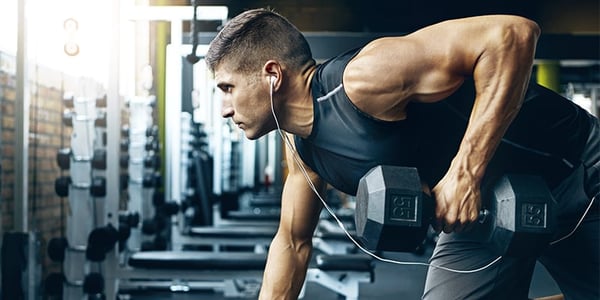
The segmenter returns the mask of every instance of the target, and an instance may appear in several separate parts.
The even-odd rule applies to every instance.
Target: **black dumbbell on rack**
[[[69,185],[71,184],[71,180],[70,176],[59,176],[55,181],[54,188],[55,186],[55,193],[60,197],[68,197],[69,193]]]
[[[87,274],[84,278],[83,285],[83,291],[87,296],[87,300],[101,300],[105,299],[104,290],[105,284],[104,279],[101,273],[96,272],[92,272]]]
[[[115,246],[119,239],[119,233],[117,229],[113,225],[109,224],[108,225],[96,228],[91,231],[88,237],[88,241],[86,251],[86,258],[91,261],[96,262],[101,262],[106,258],[106,254],[113,250]]]
[[[63,300],[63,286],[66,281],[65,275],[62,273],[54,272],[49,274],[44,280],[43,285],[43,293],[46,298],[44,299],[50,299]]]
[[[52,261],[57,262],[63,262],[65,258],[65,252],[66,250],[69,246],[67,239],[64,237],[57,237],[50,239],[47,246],[47,252],[48,256]]]
[[[71,153],[71,149],[69,148],[62,148],[57,151],[56,160],[57,164],[61,170],[68,170],[70,167]]]

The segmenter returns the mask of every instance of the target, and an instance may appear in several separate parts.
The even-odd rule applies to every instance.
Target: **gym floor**
[[[376,262],[375,267],[375,281],[371,284],[362,284],[360,288],[360,299],[374,300],[385,299],[420,299],[424,284],[426,272],[426,267],[420,266],[400,266],[382,262]],[[209,292],[175,293],[155,291],[149,292],[130,294],[129,299],[140,300],[156,300],[163,299],[186,300],[190,299],[215,300],[233,299],[231,298],[225,298],[222,293]],[[537,263],[530,289],[530,297],[539,297],[559,294],[560,291],[552,279],[548,274],[541,264]],[[309,283],[306,288],[304,299],[338,299],[336,294],[314,283]],[[426,262],[428,257],[431,255],[431,250],[423,256],[417,256],[412,254],[400,253],[385,253],[386,257],[399,260],[416,261]]]

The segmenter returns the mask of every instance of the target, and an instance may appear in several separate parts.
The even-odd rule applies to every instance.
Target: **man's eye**
[[[222,91],[226,93],[230,93],[232,90],[232,86],[230,85],[220,85],[219,87]]]

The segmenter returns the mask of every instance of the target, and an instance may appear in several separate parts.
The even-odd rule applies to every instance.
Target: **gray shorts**
[[[559,205],[557,240],[572,232],[593,198],[594,204],[577,230],[569,237],[548,247],[540,257],[524,258],[505,257],[485,270],[469,274],[460,274],[432,267],[428,270],[423,299],[528,299],[529,288],[536,260],[542,263],[556,282],[566,299],[600,299],[600,215],[599,211],[600,191],[600,125],[595,118],[595,124],[589,137],[583,157],[585,161],[577,170],[556,188],[552,192]],[[446,234],[442,233],[429,263],[459,270],[472,270],[486,265],[497,257],[493,250],[483,242],[481,236],[485,233],[481,227],[466,232]]]

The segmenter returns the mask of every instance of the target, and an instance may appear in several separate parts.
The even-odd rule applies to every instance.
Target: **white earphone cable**
[[[554,245],[568,238],[575,233],[575,232],[579,227],[583,221],[585,217],[591,208],[597,196],[593,196],[591,200],[583,214],[576,225],[573,230],[561,238],[558,239],[550,243],[550,245]]]

